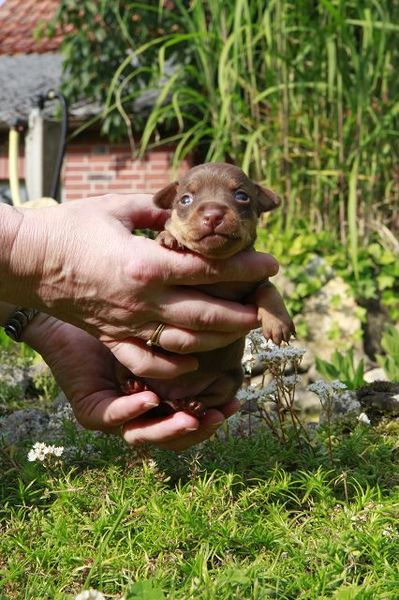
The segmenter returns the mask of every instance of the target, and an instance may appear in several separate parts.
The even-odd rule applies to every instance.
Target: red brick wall
[[[62,197],[65,201],[109,193],[155,192],[172,181],[173,175],[171,167],[173,156],[173,148],[169,147],[151,151],[142,159],[133,158],[129,145],[114,144],[92,141],[69,144],[64,160],[62,175]],[[6,141],[0,145],[0,180],[8,180],[8,151]],[[23,145],[21,141],[21,155],[19,163],[19,170],[20,178],[24,179],[24,160],[22,154]],[[188,162],[182,165],[181,171],[186,170],[189,166]]]
[[[64,162],[62,188],[63,186],[63,199],[68,200],[114,192],[118,193],[145,192],[154,192],[171,182],[173,176],[171,166],[173,155],[173,148],[165,148],[151,151],[142,159],[133,158],[131,150],[128,145],[101,143],[85,144],[69,144]],[[188,163],[182,166],[182,170],[188,169]]]

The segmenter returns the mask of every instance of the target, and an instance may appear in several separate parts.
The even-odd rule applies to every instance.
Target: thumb
[[[72,403],[73,410],[78,421],[83,427],[94,430],[102,431],[106,433],[117,433],[122,425],[142,415],[159,404],[159,399],[152,391],[146,391],[129,395],[120,396],[108,390],[92,394]]]

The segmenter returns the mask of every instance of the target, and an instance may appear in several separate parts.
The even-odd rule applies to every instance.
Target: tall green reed
[[[281,192],[285,202],[281,215],[284,226],[289,230],[296,218],[307,219],[311,227],[327,229],[348,243],[354,272],[357,276],[357,239],[366,236],[374,220],[388,223],[398,202],[397,159],[399,123],[399,79],[394,67],[398,65],[399,0],[227,0],[223,2],[216,0],[174,0],[173,4],[160,2],[158,18],[161,22],[166,10],[173,13],[176,24],[175,31],[151,41],[158,49],[158,62],[152,65],[151,88],[158,87],[159,95],[141,133],[140,152],[169,141],[176,142],[175,167],[192,152],[201,160],[232,160],[243,167],[253,177],[267,182]],[[126,60],[112,82],[106,111],[115,103],[123,107],[123,79],[135,77],[132,61]],[[132,47],[134,56],[145,56],[146,46]],[[130,11],[144,4],[130,3]],[[173,63],[172,71],[167,71],[168,59]]]

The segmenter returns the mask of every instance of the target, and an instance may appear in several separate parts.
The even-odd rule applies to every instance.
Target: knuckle
[[[114,201],[116,197],[116,195],[112,193],[107,193],[101,196],[97,196],[96,198],[101,199],[105,201],[110,202]]]
[[[104,425],[108,428],[112,428],[117,426],[120,424],[120,420],[117,416],[112,409],[111,405],[106,412],[105,412],[103,420],[104,421]]]
[[[160,283],[159,264],[158,266],[150,260],[148,254],[145,256],[136,256],[131,266],[132,275],[135,280],[140,282],[144,286],[155,283]]]
[[[136,359],[135,357],[134,365],[132,369],[133,374],[138,377],[144,377],[149,376],[153,369],[154,365],[154,356],[148,356],[146,351],[138,353]]]
[[[184,335],[180,335],[178,340],[173,343],[173,350],[179,354],[188,354],[194,351],[196,346],[196,336],[186,333]]]
[[[146,376],[148,367],[148,365],[146,361],[142,359],[140,362],[135,364],[133,373],[139,377],[143,377]]]
[[[197,315],[196,322],[199,328],[205,330],[212,330],[217,329],[216,324],[217,326],[218,320],[216,313],[212,312],[205,312],[205,311]]]
[[[149,440],[144,439],[146,438],[141,434],[138,434],[138,432],[129,430],[128,428],[123,427],[122,430],[122,436],[125,442],[130,445],[133,446],[140,446],[144,444]]]

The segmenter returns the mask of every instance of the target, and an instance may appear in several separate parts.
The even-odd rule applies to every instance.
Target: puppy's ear
[[[270,211],[276,208],[281,204],[281,200],[278,195],[273,192],[273,191],[258,184],[255,184],[257,190],[258,212],[259,213]]]
[[[171,208],[177,193],[178,182],[176,181],[163,188],[156,193],[153,198],[155,205],[161,208],[167,209]]]

